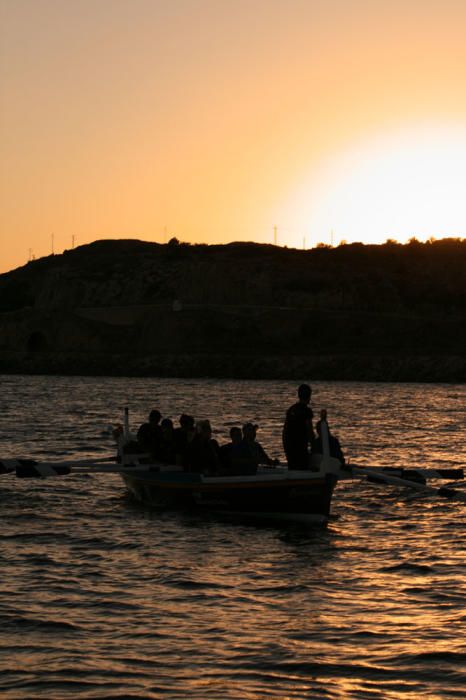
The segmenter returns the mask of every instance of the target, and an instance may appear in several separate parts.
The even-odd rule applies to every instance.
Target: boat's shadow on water
[[[165,507],[146,504],[138,500],[130,493],[124,493],[116,499],[127,513],[143,519],[162,524],[176,524],[183,528],[187,527],[193,529],[210,529],[220,526],[236,531],[250,530],[256,532],[262,531],[271,535],[286,543],[295,544],[317,543],[331,546],[338,534],[332,530],[332,524],[339,520],[339,514],[329,516],[328,523],[287,521],[273,518],[249,516],[242,513],[228,513],[209,510],[200,510],[196,508],[180,508],[172,509]]]

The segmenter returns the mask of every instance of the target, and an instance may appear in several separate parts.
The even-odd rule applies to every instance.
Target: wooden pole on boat
[[[327,412],[325,408],[323,408],[320,413],[320,418],[317,431],[320,436],[321,446],[322,444],[322,456],[318,464],[320,470],[327,473],[339,474],[341,467],[341,461],[335,457],[332,457],[330,453],[330,432],[328,428],[327,417]]]
[[[327,414],[325,408],[321,412],[320,426],[323,456],[325,463],[330,456],[329,437],[329,433],[327,421]]]
[[[124,436],[126,442],[130,439],[129,418],[129,408],[125,406],[124,411]]]

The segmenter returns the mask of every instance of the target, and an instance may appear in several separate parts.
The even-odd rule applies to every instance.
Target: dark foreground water
[[[338,485],[334,498],[332,519],[327,529],[243,524],[180,513],[156,513],[130,501],[118,476],[73,476],[37,481],[0,476],[0,696],[3,700],[43,698],[180,698],[255,700],[259,698],[358,698],[372,700],[466,698],[466,505],[404,490],[355,482]],[[296,385],[285,382],[26,377],[9,377],[1,379],[0,456],[60,460],[70,456],[101,457],[113,451],[106,424],[120,422],[123,406],[129,405],[134,428],[154,406],[175,419],[183,411],[211,419],[221,442],[231,426],[247,419],[260,423],[259,439],[273,455],[281,456],[280,431],[285,408],[294,401]],[[370,465],[466,466],[466,386],[347,383],[315,383],[313,401],[315,409],[328,408],[330,422],[353,462]]]

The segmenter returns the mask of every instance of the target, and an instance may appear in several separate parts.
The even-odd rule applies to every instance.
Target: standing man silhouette
[[[285,422],[283,430],[283,445],[289,469],[309,469],[309,457],[308,446],[314,439],[314,431],[312,422],[313,418],[313,412],[309,405],[311,399],[312,389],[308,384],[301,384],[298,389],[298,402],[294,404],[287,410]]]

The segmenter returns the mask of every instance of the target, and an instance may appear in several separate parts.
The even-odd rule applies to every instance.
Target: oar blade
[[[67,466],[54,466],[46,464],[30,463],[32,464],[21,464],[16,467],[16,474],[17,478],[44,478],[52,476],[59,476],[66,475],[71,473],[71,468]]]
[[[19,468],[28,468],[33,466],[37,464],[36,460],[28,459],[5,459],[0,461],[0,474],[6,474],[14,472]]]

